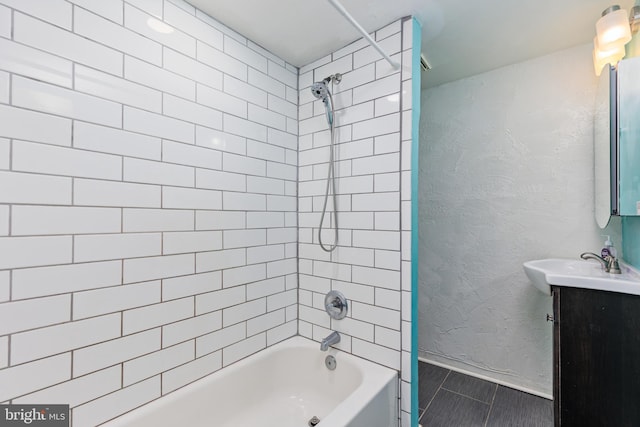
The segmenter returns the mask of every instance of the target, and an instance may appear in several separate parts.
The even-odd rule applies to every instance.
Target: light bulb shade
[[[611,49],[607,50],[602,50],[599,45],[598,41],[596,36],[594,39],[594,46],[593,55],[594,69],[597,76],[601,76],[600,75],[604,66],[608,64],[615,65],[619,61],[625,56],[625,50],[624,45],[615,46]]]
[[[631,40],[631,34],[627,12],[623,8],[610,12],[601,17],[596,23],[596,29],[599,49],[604,50],[609,50],[617,46],[623,46]]]

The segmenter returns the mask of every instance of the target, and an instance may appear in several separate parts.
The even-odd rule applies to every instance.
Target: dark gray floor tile
[[[419,376],[418,380],[419,386],[419,408],[422,409],[426,408],[428,404],[436,393],[439,387],[441,386],[450,370],[444,368],[423,362],[419,362]]]
[[[488,418],[487,427],[542,427],[553,426],[553,401],[502,386],[498,386],[495,398]]]
[[[489,410],[489,405],[467,397],[442,389],[440,389],[436,394],[431,403],[420,419],[420,423],[426,427],[483,427]]]
[[[446,389],[486,403],[490,404],[493,398],[497,385],[491,382],[452,371],[447,377],[442,387]]]

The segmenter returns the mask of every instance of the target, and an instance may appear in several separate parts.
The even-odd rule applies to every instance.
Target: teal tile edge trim
[[[640,269],[640,217],[622,217],[622,241],[623,259],[629,264]]]
[[[412,133],[411,156],[411,427],[418,427],[419,406],[418,395],[418,274],[418,225],[418,216],[419,210],[418,197],[419,167],[419,129],[421,98],[421,70],[420,66],[421,44],[421,24],[413,17],[412,31]]]

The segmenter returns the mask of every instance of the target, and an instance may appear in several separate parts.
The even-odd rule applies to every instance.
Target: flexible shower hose
[[[334,121],[335,116],[333,99],[331,93],[328,91],[328,95],[330,103],[330,114],[329,111],[329,107],[325,105],[327,109],[327,118],[330,129],[329,164],[325,195],[318,233],[318,238],[320,246],[325,252],[331,252],[336,249],[338,242],[338,229],[337,208],[337,204],[335,184],[334,161],[335,124]],[[325,246],[322,240],[322,232],[324,219],[326,211],[329,194],[330,182],[333,201],[333,216],[334,222],[333,226],[334,230],[334,244]]]

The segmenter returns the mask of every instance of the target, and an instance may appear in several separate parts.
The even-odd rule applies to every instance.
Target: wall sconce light
[[[596,36],[594,39],[594,45],[593,58],[596,75],[600,75],[603,67],[607,64],[614,65],[625,56],[625,44],[631,40],[631,30],[628,16],[626,10],[621,9],[619,5],[613,5],[603,11],[601,16],[596,23]]]

